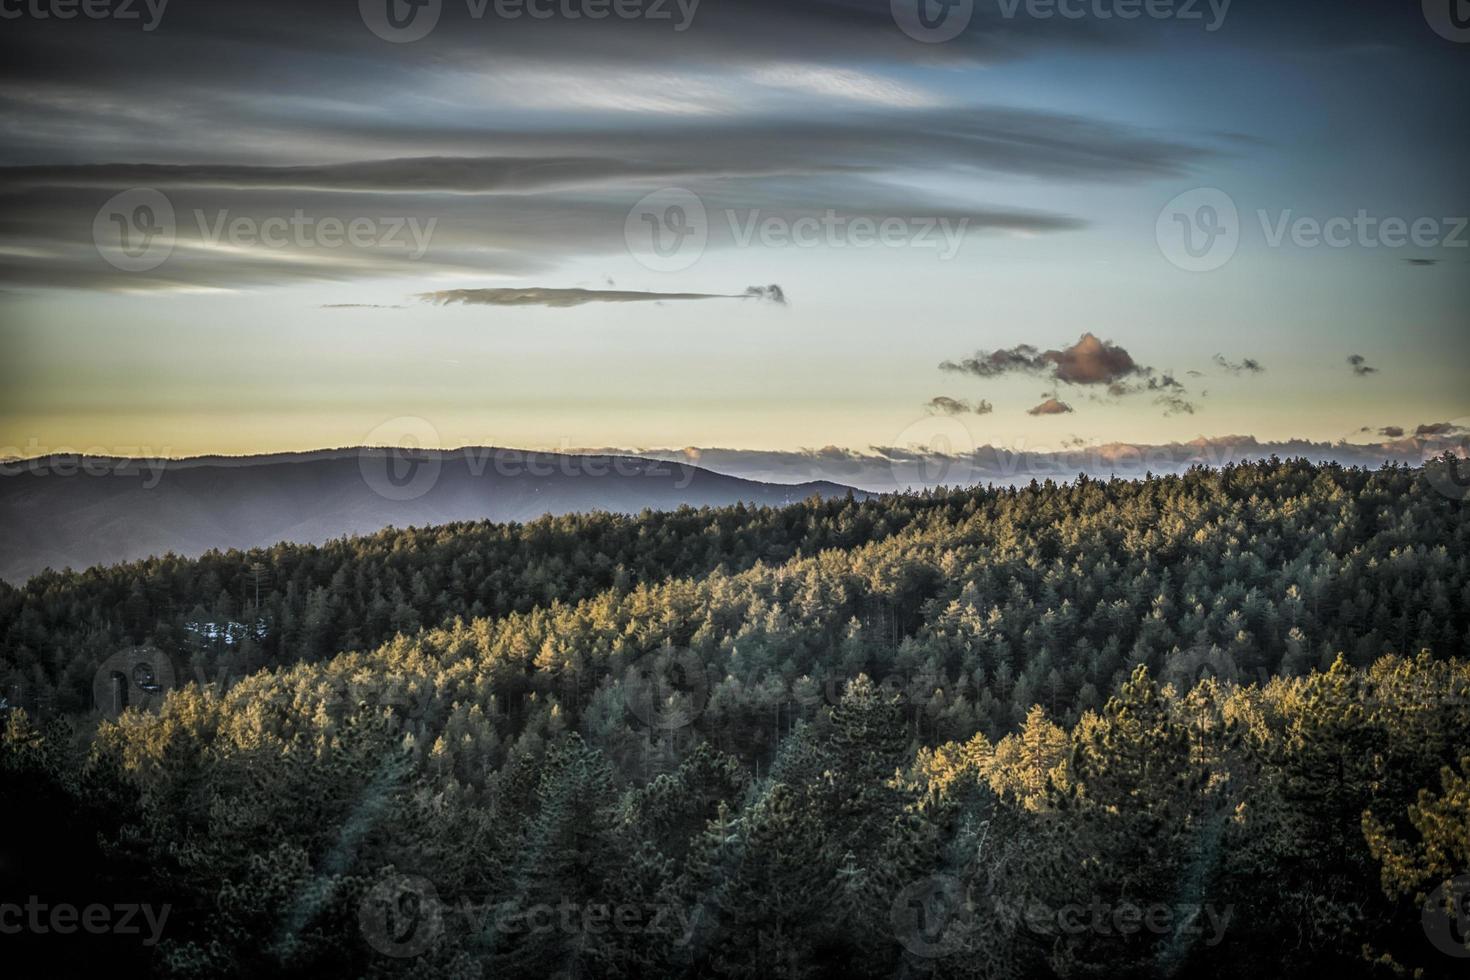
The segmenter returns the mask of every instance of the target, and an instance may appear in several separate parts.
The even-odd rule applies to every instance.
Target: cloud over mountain
[[[1080,473],[1104,479],[1115,476],[1135,479],[1147,473],[1180,473],[1195,465],[1219,466],[1238,461],[1297,457],[1376,469],[1388,461],[1418,465],[1449,450],[1463,456],[1463,432],[1370,442],[1329,442],[1304,439],[1261,440],[1249,435],[1227,435],[1164,443],[1078,441],[1061,439],[1051,447],[1028,439],[1024,445],[957,445],[951,422],[936,419],[935,440],[899,446],[874,445],[861,450],[836,447],[783,451],[707,448],[618,450],[601,448],[595,452],[633,452],[646,457],[694,463],[724,473],[771,482],[833,481],[870,490],[893,490],[907,487],[980,483],[1020,486],[1034,478],[1073,479]]]

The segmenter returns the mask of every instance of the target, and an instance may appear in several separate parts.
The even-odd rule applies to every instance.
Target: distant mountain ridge
[[[612,454],[567,454],[488,447],[414,451],[369,447],[239,457],[209,456],[174,460],[54,454],[0,465],[0,579],[17,584],[45,569],[82,568],[172,553],[193,557],[212,549],[267,547],[282,541],[314,545],[341,536],[371,533],[389,526],[418,526],[471,520],[528,521],[544,515],[596,510],[625,513],[690,506],[782,505],[817,496],[869,495],[826,480],[780,485],[724,475],[688,463]]]
[[[1276,457],[1375,469],[1387,463],[1417,466],[1448,451],[1463,458],[1470,454],[1470,429],[1464,419],[1420,426],[1417,433],[1372,442],[1316,441],[1300,438],[1264,442],[1251,435],[1200,436],[1184,443],[1075,442],[1060,444],[976,445],[967,429],[953,418],[935,417],[915,429],[902,445],[872,446],[864,450],[833,446],[796,450],[759,450],[707,447],[615,449],[579,448],[576,452],[626,452],[673,462],[686,462],[764,482],[825,479],[877,493],[978,484],[1024,486],[1032,480],[1074,480],[1080,473],[1096,479],[1139,479],[1148,474],[1182,473],[1197,465],[1215,467]]]

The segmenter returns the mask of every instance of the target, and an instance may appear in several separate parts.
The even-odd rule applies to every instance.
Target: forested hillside
[[[1094,481],[753,508],[559,518],[512,526],[474,524],[39,577],[0,600],[4,663],[13,678],[0,757],[7,811],[21,815],[0,856],[16,887],[56,895],[108,892],[172,910],[156,945],[95,936],[120,968],[180,975],[730,976],[1223,976],[1327,968],[1348,976],[1459,975],[1466,933],[1433,903],[1470,885],[1470,663],[1470,553],[1461,504],[1436,491],[1421,469],[1360,470],[1277,460],[1139,481]],[[116,718],[97,716],[95,675],[144,661],[176,689]]]

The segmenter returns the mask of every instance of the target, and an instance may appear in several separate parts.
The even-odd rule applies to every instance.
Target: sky
[[[1441,3],[1068,0],[833,0],[369,0],[319,3],[96,0],[84,11],[59,0],[4,0],[0,17],[0,457],[77,450],[120,455],[244,454],[372,444],[793,450],[943,444],[1052,449],[1085,443],[1163,444],[1221,437],[1375,443],[1470,428],[1465,371],[1470,300],[1470,182],[1465,179],[1470,38]]]

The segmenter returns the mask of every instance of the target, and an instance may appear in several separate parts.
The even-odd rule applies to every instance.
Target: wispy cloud
[[[1158,405],[1162,406],[1166,417],[1184,414],[1194,414],[1196,410],[1196,405],[1180,394],[1173,392],[1167,392],[1157,396],[1154,401]]]
[[[588,161],[522,162],[531,177],[504,166],[484,167],[474,162],[438,161],[418,173],[405,161],[377,161],[323,168],[179,168],[150,176],[131,167],[60,169],[54,180],[41,168],[0,168],[0,210],[8,219],[0,229],[0,285],[83,288],[140,292],[197,288],[259,288],[296,283],[483,274],[522,276],[556,269],[570,255],[627,255],[627,216],[648,190],[641,181],[667,163],[657,161],[641,172],[630,163],[618,164],[600,185]],[[913,215],[979,235],[988,230],[1055,232],[1081,227],[1081,221],[1063,215],[959,205],[862,176],[744,177],[726,175],[691,185],[703,200],[709,251],[741,247],[741,224],[727,215],[755,215],[791,226],[803,218],[882,221],[897,215]],[[134,187],[155,188],[168,199],[174,222],[161,228],[173,248],[161,262],[145,271],[126,271],[99,260],[94,224],[109,199]],[[349,240],[331,249],[296,240],[296,229],[300,222],[307,237],[332,223],[342,229],[370,221],[375,234],[361,244]],[[236,248],[229,238],[237,222],[259,229],[286,229],[273,244],[254,239]],[[486,190],[499,183],[507,193]]]
[[[928,92],[881,75],[853,69],[800,63],[786,63],[759,67],[748,74],[752,81],[767,87],[789,89],[808,95],[862,104],[898,108],[918,108],[935,106],[940,100]]]
[[[1227,372],[1234,375],[1263,373],[1265,369],[1261,363],[1255,359],[1247,357],[1235,362],[1230,361],[1217,352],[1212,359],[1213,363]]]
[[[723,294],[691,292],[663,292],[605,289],[538,287],[511,287],[454,289],[418,293],[417,298],[438,305],[539,306],[566,308],[595,303],[686,301],[727,299],[767,301],[782,305],[787,302],[781,286],[773,284],[768,286],[752,286],[740,293]]]
[[[982,399],[974,402],[945,396],[935,396],[926,405],[926,410],[931,414],[952,416],[966,414],[983,415],[993,413],[993,406],[989,401]]]

